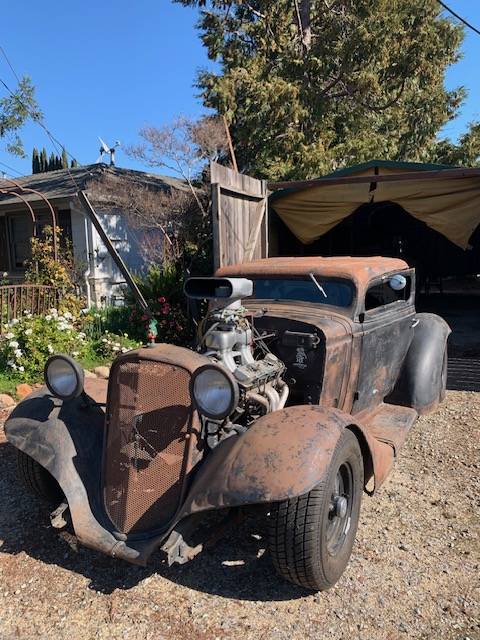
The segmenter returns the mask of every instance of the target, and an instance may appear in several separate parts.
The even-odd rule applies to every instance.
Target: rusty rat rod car
[[[154,344],[120,355],[112,365],[107,389],[100,380],[83,379],[83,371],[69,356],[53,355],[45,369],[46,387],[33,393],[15,408],[5,426],[7,438],[18,450],[20,471],[27,484],[39,494],[62,502],[53,514],[53,525],[60,525],[67,507],[79,542],[132,563],[145,564],[154,550],[163,548],[170,562],[186,562],[203,546],[191,542],[206,511],[255,507],[269,519],[267,544],[276,569],[285,579],[315,590],[332,587],[346,567],[355,537],[363,489],[371,494],[383,483],[417,415],[432,410],[445,395],[448,325],[439,317],[414,311],[415,274],[402,259],[346,258],[271,258],[223,268],[212,278],[190,278],[184,292],[192,299],[209,299],[209,310],[199,329],[197,352],[168,344]]]

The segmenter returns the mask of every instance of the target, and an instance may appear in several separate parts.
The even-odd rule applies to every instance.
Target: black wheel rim
[[[352,511],[354,490],[353,481],[353,475],[351,467],[347,462],[340,465],[335,477],[331,493],[326,531],[326,543],[328,553],[333,556],[338,554],[346,539],[351,525],[351,515]]]

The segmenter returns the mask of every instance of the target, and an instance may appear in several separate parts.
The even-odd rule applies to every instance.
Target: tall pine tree
[[[375,158],[417,161],[437,159],[440,152],[453,158],[455,149],[437,144],[437,134],[446,123],[457,115],[465,95],[463,88],[447,90],[444,83],[446,69],[459,59],[463,28],[444,15],[437,0],[331,0],[248,0],[173,0],[186,6],[200,6],[201,14],[198,27],[209,57],[220,63],[215,71],[202,71],[197,82],[206,105],[227,116],[241,169],[269,179],[289,179],[313,177],[340,167]],[[468,143],[477,143],[477,158],[480,151],[479,139],[473,128]]]
[[[62,148],[61,164],[61,168],[65,169],[69,166],[67,153],[65,148]]]
[[[35,148],[33,148],[32,157],[32,174],[36,174],[40,172],[40,159],[38,150]]]
[[[48,162],[47,153],[45,147],[43,147],[41,152],[40,155],[40,172],[44,172],[48,171]]]

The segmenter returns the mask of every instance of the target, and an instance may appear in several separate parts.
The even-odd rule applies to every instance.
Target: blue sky
[[[128,144],[136,141],[138,130],[145,124],[164,124],[180,113],[194,117],[204,111],[194,86],[197,69],[212,65],[207,59],[194,27],[198,13],[166,0],[124,0],[80,3],[56,0],[40,3],[23,0],[3,3],[0,33],[0,41],[19,75],[27,74],[32,77],[47,125],[81,163],[94,163],[98,156],[98,134],[109,144],[117,139]],[[469,121],[480,119],[480,88],[478,66],[480,59],[480,37],[467,29],[464,45],[464,58],[447,72],[447,86],[465,85],[470,94],[458,120],[447,125],[445,134],[455,139],[465,128]],[[26,125],[22,135],[29,157],[33,146],[46,146],[48,152],[54,149],[45,134],[37,125]],[[450,0],[451,7],[480,28],[480,2],[476,0]],[[0,150],[0,160],[22,174],[30,173],[30,157],[23,161]],[[15,80],[5,61],[0,57],[0,77],[13,87]],[[139,169],[146,168],[130,160],[120,149],[116,164]]]

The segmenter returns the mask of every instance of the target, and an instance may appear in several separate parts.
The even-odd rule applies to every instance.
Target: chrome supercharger
[[[253,281],[243,278],[212,278],[192,277],[185,282],[185,294],[192,299],[209,301],[209,311],[199,328],[197,349],[214,364],[209,374],[207,366],[195,376],[193,398],[205,397],[217,405],[217,411],[209,412],[209,406],[200,406],[201,414],[206,417],[207,443],[214,447],[218,440],[232,433],[244,430],[260,416],[284,408],[290,390],[283,378],[285,367],[282,361],[269,351],[261,337],[255,329],[251,316],[242,303],[242,299],[253,295]],[[230,381],[234,389],[235,407],[228,407],[218,418],[218,405],[222,400],[216,378],[219,367]]]

